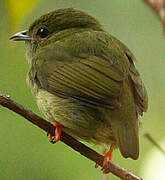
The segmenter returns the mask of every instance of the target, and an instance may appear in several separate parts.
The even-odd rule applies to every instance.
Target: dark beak
[[[28,31],[29,30],[25,30],[20,32],[19,32],[15,34],[11,37],[10,36],[10,40],[17,41],[29,41],[33,39],[27,35]]]

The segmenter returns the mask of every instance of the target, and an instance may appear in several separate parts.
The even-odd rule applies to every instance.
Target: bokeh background
[[[0,82],[0,92],[10,95],[14,99],[35,112],[41,115],[36,105],[34,98],[27,86],[25,81],[27,72],[29,67],[25,59],[25,44],[22,42],[18,43],[9,41],[9,37],[14,33],[28,28],[31,22],[41,15],[49,11],[60,8],[69,7],[73,7],[78,8],[94,15],[102,22],[106,30],[125,43],[132,51],[135,55],[137,59],[136,65],[145,83],[149,97],[149,108],[147,113],[145,113],[142,119],[142,125],[140,135],[140,158],[136,161],[122,158],[118,150],[115,151],[113,161],[126,168],[132,171],[137,175],[145,177],[145,180],[153,180],[153,174],[157,170],[152,166],[155,162],[154,158],[158,159],[160,152],[142,135],[147,131],[159,142],[165,142],[165,49],[165,39],[160,22],[151,9],[144,4],[142,0],[92,0],[44,0],[0,0]],[[45,133],[16,114],[4,108],[0,107],[0,179],[7,180],[50,180],[54,179],[59,180],[92,180],[103,179],[101,171],[94,168],[94,163],[79,154],[60,142],[54,145],[50,144]],[[165,157],[164,155],[156,166],[165,166]],[[111,180],[117,180],[117,177],[111,175]],[[147,171],[148,163],[151,165]],[[151,153],[155,150],[156,154]],[[151,175],[150,179],[148,174]]]

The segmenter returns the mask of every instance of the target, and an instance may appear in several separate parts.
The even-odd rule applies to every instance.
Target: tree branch
[[[55,130],[53,125],[47,121],[37,115],[31,111],[23,107],[23,106],[16,102],[9,98],[11,97],[0,94],[0,105],[1,105],[19,114],[25,118],[29,121],[43,130],[52,134],[53,136]],[[60,140],[64,143],[71,147],[73,149],[89,159],[100,165],[102,168],[103,166],[103,156],[98,153],[80,142],[75,139],[69,135],[67,133],[63,132]],[[133,174],[127,170],[123,168],[119,167],[119,166],[112,162],[111,161],[106,169],[106,172],[110,172],[119,177],[123,180],[141,180],[143,179]]]
[[[149,134],[148,132],[144,134],[144,138],[145,136],[148,140],[149,141],[153,144],[151,145],[153,145],[162,153],[164,154],[162,155],[165,155],[165,151],[161,145],[152,137],[150,133]]]
[[[148,4],[156,13],[159,17],[162,23],[164,31],[165,31],[165,0],[144,0],[144,2]]]

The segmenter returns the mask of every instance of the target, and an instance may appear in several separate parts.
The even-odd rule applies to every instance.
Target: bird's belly
[[[76,102],[72,102],[68,99],[64,99],[56,96],[44,90],[40,89],[36,95],[37,101],[38,106],[40,110],[44,115],[47,119],[48,121],[52,122],[56,121],[60,123],[64,126],[64,131],[77,138],[82,139],[87,141],[91,141],[96,144],[111,144],[114,139],[110,125],[103,119],[101,114],[98,110],[84,106]]]

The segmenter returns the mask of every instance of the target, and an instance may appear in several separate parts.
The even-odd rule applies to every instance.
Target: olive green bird
[[[121,154],[126,158],[138,159],[139,153],[139,117],[147,110],[148,100],[146,90],[138,72],[134,65],[135,57],[125,45],[117,39],[104,30],[98,20],[86,13],[76,9],[70,8],[66,8],[53,11],[42,16],[31,25],[28,30],[23,31],[12,36],[10,40],[19,41],[25,41],[27,45],[27,58],[30,64],[30,70],[27,77],[28,83],[36,99],[39,108],[46,118],[56,126],[55,139],[57,142],[60,138],[62,128],[66,132],[78,139],[87,141],[101,145],[105,144],[111,146],[110,151],[105,155],[104,164],[106,164],[112,156],[112,151],[113,147],[119,147]]]

